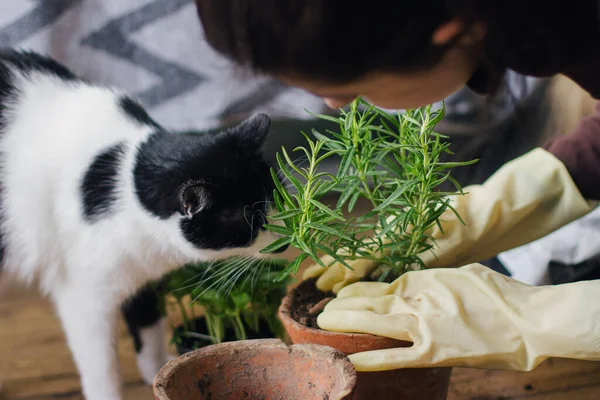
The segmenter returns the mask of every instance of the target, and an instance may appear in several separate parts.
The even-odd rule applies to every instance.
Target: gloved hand
[[[371,351],[353,354],[350,358],[358,371],[376,371],[412,367],[451,366],[530,371],[549,357],[600,360],[600,281],[587,281],[555,286],[538,287],[526,285],[478,264],[474,264],[460,268],[412,271],[403,275],[391,284],[376,282],[360,282],[345,287],[338,293],[337,298],[328,303],[317,321],[321,329],[344,332],[367,333],[414,342],[413,347]]]
[[[507,250],[536,240],[581,217],[591,211],[596,204],[583,198],[572,180],[565,166],[549,152],[538,148],[506,164],[481,185],[474,185],[463,188],[467,194],[451,197],[452,204],[464,221],[464,226],[451,210],[447,210],[440,218],[443,232],[436,226],[430,234],[436,241],[435,251],[421,254],[422,259],[427,267],[456,267],[483,260]],[[348,263],[356,270],[350,270],[342,264],[335,263],[325,269],[317,264],[309,267],[304,274],[303,279],[318,277],[317,286],[320,290],[337,292],[346,285],[358,281],[375,269],[375,263],[362,260]],[[325,266],[332,261],[328,258]]]

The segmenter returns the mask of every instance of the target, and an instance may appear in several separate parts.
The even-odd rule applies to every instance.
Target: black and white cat
[[[233,128],[218,133],[169,132],[151,119],[141,106],[125,94],[113,89],[89,84],[53,60],[34,53],[8,50],[0,52],[0,247],[2,274],[36,285],[54,302],[80,375],[84,394],[87,400],[119,400],[121,396],[114,334],[118,313],[122,310],[135,341],[141,375],[149,384],[167,360],[162,322],[157,311],[155,295],[145,285],[187,262],[222,258],[238,255],[261,257],[259,250],[277,238],[263,229],[273,188],[268,165],[260,151],[271,124],[267,115],[258,115]]]

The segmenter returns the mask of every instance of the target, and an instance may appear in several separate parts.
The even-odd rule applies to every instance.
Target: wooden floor
[[[40,298],[36,292],[14,288],[8,297],[4,296],[0,302],[0,379],[4,385],[4,400],[81,399],[78,377],[58,321],[47,301]],[[552,360],[530,373],[518,373],[463,369],[455,369],[448,400],[506,400],[519,399],[552,400],[566,399],[577,400],[600,400],[600,363],[582,362],[563,360]],[[125,384],[125,400],[152,400],[151,389],[143,384],[138,375],[131,341],[121,323],[118,338],[118,345]]]

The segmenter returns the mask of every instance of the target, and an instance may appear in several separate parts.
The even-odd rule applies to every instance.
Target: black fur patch
[[[122,305],[121,310],[129,331],[133,339],[136,352],[138,353],[142,350],[144,343],[142,344],[140,332],[142,329],[150,327],[159,322],[162,317],[159,306],[159,297],[158,293],[152,284],[148,284],[141,289],[133,296]]]
[[[210,134],[172,133],[160,131],[152,135],[139,149],[134,170],[134,176],[137,196],[145,209],[159,218],[166,219],[179,213],[181,217],[180,227],[185,238],[199,248],[219,250],[224,248],[245,247],[251,245],[263,226],[269,202],[272,198],[273,186],[269,165],[259,151],[269,127],[269,119],[265,116],[257,116],[243,124],[224,132]],[[189,218],[183,215],[182,190],[190,184],[203,186],[207,206]]]
[[[0,63],[7,63],[24,72],[37,71],[53,75],[62,79],[70,81],[81,80],[75,74],[66,67],[53,59],[35,52],[12,50],[5,50],[0,52]]]
[[[114,204],[117,199],[116,186],[118,179],[117,175],[119,170],[119,167],[125,154],[126,147],[122,142],[107,149],[97,156],[89,167],[84,176],[82,183],[80,187],[82,199],[84,215],[89,222],[93,222],[97,220],[102,216],[110,213]]]
[[[124,96],[119,99],[119,104],[126,116],[140,124],[145,125],[151,126],[155,128],[159,128],[159,125],[152,119],[144,108],[138,103],[129,97]]]

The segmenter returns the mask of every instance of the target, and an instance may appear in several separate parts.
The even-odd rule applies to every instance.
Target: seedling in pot
[[[162,298],[179,311],[183,325],[174,328],[172,341],[181,349],[192,350],[201,346],[229,341],[263,337],[283,338],[285,333],[282,325],[277,316],[277,309],[285,295],[289,279],[275,282],[275,278],[286,268],[287,262],[283,260],[253,260],[238,258],[234,258],[218,262],[189,264],[174,272],[165,278],[162,290]],[[194,313],[194,305],[203,309],[202,318],[198,318]]]

